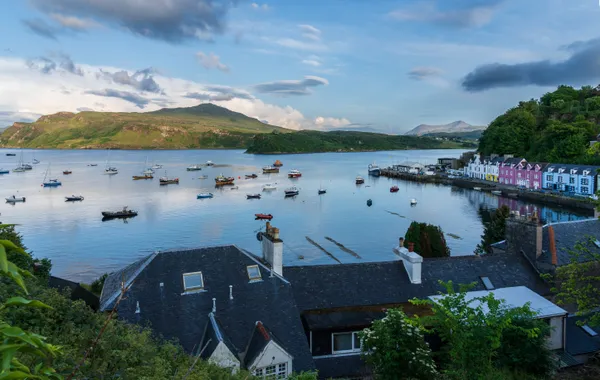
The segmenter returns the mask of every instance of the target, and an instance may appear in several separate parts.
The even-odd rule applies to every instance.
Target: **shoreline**
[[[543,193],[532,191],[523,190],[507,185],[468,178],[450,178],[437,175],[428,176],[397,172],[387,169],[381,169],[381,176],[414,182],[440,184],[448,186],[454,186],[472,190],[476,187],[480,188],[482,192],[501,191],[501,196],[548,205],[589,211],[592,216],[594,213],[594,202],[590,199],[584,198],[580,199],[553,194]]]

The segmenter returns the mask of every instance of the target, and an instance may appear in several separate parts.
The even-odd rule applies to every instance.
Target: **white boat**
[[[213,166],[214,164],[212,161],[208,160],[207,162],[206,160],[206,165],[209,166]]]
[[[154,174],[154,170],[150,168],[146,168],[148,169],[143,170],[142,174],[147,175],[149,175]]]
[[[481,191],[481,187],[474,187],[473,190],[477,191]]]
[[[288,172],[288,177],[291,178],[298,178],[302,176],[302,174],[299,170],[295,169],[293,169]]]
[[[26,200],[26,198],[24,197],[17,197],[14,195],[11,197],[5,198],[6,200],[6,202],[10,203],[25,202]]]
[[[410,204],[412,205],[416,205],[417,204],[417,200],[413,198],[413,199],[410,200]]]
[[[105,175],[113,175],[118,174],[118,171],[116,167],[114,167],[110,166],[110,151],[109,151],[107,156],[107,160],[104,172]]]
[[[203,176],[199,176],[198,179],[208,179],[208,176],[206,175],[201,175]]]
[[[34,158],[32,161],[33,164],[39,164],[40,162],[40,161]]]
[[[199,165],[192,165],[188,167],[185,169],[188,171],[198,171],[202,170],[202,167]]]
[[[197,194],[197,199],[208,199],[213,198],[213,194],[211,193],[199,193],[201,194]]]
[[[501,194],[502,196],[502,191],[498,190],[495,190],[491,191],[492,194],[500,196]]]
[[[7,169],[0,168],[0,175],[5,174],[9,174],[9,170]]]
[[[19,162],[16,168],[12,170],[14,171],[12,172],[24,172],[32,169],[31,165],[25,164],[23,161],[23,154],[22,149],[20,154],[19,161]]]
[[[299,194],[299,189],[296,187],[294,186],[287,189],[285,189],[285,196],[288,197],[295,196]]]
[[[364,184],[365,180],[361,176],[357,176],[355,180],[355,183],[358,184]]]
[[[273,184],[266,184],[264,185],[262,190],[265,191],[273,191],[277,189],[277,187]]]
[[[374,163],[368,165],[368,174],[372,176],[380,176],[380,170],[379,166]]]
[[[154,170],[161,169],[163,166],[161,164],[155,164],[150,168]]]

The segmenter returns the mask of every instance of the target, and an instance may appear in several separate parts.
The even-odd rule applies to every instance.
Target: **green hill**
[[[284,134],[292,131],[263,123],[258,120],[213,104],[202,104],[186,108],[164,108],[157,111],[141,113],[87,112],[74,113],[64,112],[43,116],[33,123],[16,122],[0,135],[0,146],[7,147],[81,149],[109,148],[118,149],[179,149],[202,148],[246,148],[250,143],[254,135],[276,131]]]
[[[600,131],[600,87],[585,86],[578,90],[568,86],[560,86],[556,91],[545,94],[538,100],[523,101],[495,119],[483,133],[479,141],[479,149],[484,155],[495,154],[511,154],[531,160],[546,162],[587,164],[600,164],[600,143],[590,147],[590,141],[595,141]]]
[[[455,148],[463,148],[462,144],[446,141],[440,141],[430,138],[424,137],[397,135],[395,136],[375,133],[343,131],[320,132],[320,131],[306,130],[287,134],[275,133],[255,135],[247,151],[249,153],[267,154],[296,153],[333,152],[368,151],[385,150],[430,149]]]

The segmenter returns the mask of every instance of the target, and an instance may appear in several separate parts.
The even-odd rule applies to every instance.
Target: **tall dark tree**
[[[448,247],[441,227],[419,222],[413,221],[409,227],[405,236],[406,243],[414,243],[414,251],[426,258],[437,257],[446,257],[450,256],[450,251]]]
[[[490,213],[490,221],[484,221],[484,232],[481,237],[482,239],[481,243],[476,246],[476,253],[480,254],[487,253],[491,251],[490,245],[497,242],[504,240],[505,236],[506,219],[510,216],[510,208],[504,205]]]

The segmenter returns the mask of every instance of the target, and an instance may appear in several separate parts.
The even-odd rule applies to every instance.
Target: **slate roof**
[[[487,276],[496,288],[524,285],[542,295],[548,294],[549,289],[525,258],[519,255],[497,254],[488,254],[481,256],[467,256],[446,258],[424,259],[422,266],[422,284],[411,284],[401,260],[384,262],[285,267],[283,272],[285,276],[293,285],[293,290],[298,308],[302,311],[373,305],[387,305],[404,303],[413,298],[425,298],[444,290],[438,281],[452,281],[456,284],[476,283],[474,290],[485,290],[479,276]]]
[[[318,373],[320,379],[341,378],[349,378],[354,379],[361,378],[370,374],[371,373],[362,360],[360,354],[355,355],[337,356],[335,357],[315,358],[315,363]]]
[[[209,358],[217,347],[220,342],[223,342],[234,355],[241,351],[236,348],[228,337],[224,334],[223,329],[214,314],[211,312],[208,317],[205,332],[200,344],[197,346],[196,350],[201,352],[201,357],[205,359]]]
[[[595,218],[591,219],[547,224],[543,227],[542,252],[537,261],[548,264],[552,263],[552,256],[550,251],[548,227],[552,226],[554,230],[558,263],[559,266],[566,265],[571,262],[571,258],[570,251],[574,248],[577,243],[583,243],[590,252],[600,255],[600,247],[589,241],[589,238],[600,240],[600,219]],[[578,258],[579,262],[589,261],[588,257],[583,255]]]
[[[270,270],[252,256],[234,246],[224,246],[175,251],[158,252],[108,276],[101,302],[105,310],[111,308],[119,289],[118,284],[124,276],[126,282],[133,282],[125,299],[118,305],[118,314],[121,319],[132,322],[149,323],[153,330],[166,338],[177,338],[187,352],[195,352],[205,334],[213,304],[212,299],[216,298],[216,319],[221,332],[239,352],[248,346],[257,321],[262,321],[280,341],[283,348],[294,357],[293,370],[298,372],[312,370],[314,366],[298,310],[295,304],[290,283],[276,275],[270,278]],[[202,271],[205,289],[192,294],[184,294],[182,273]],[[249,283],[247,265],[258,265],[263,281]],[[233,285],[233,299],[229,299],[229,285]],[[135,314],[137,301],[140,307],[139,319]]]
[[[285,346],[274,336],[272,331],[259,321],[257,321],[254,328],[251,339],[245,352],[244,359],[245,366],[249,367],[263,350],[269,342],[273,341],[283,348],[285,349]]]
[[[504,159],[503,166],[514,166],[518,164],[525,159],[521,157],[512,157],[514,158],[509,158],[505,160]]]
[[[565,169],[565,174],[570,174],[571,169],[577,169],[574,174],[583,175],[583,171],[589,171],[592,176],[598,174],[597,171],[600,167],[600,166],[587,165],[567,164],[562,164],[550,163],[546,165],[546,170],[552,168],[553,168],[553,173],[558,173],[559,168]]]
[[[581,326],[577,325],[577,322],[583,321],[585,317],[573,316],[569,316],[566,320],[566,351],[572,355],[581,355],[594,353],[600,351],[600,327],[591,327],[598,335],[593,337],[583,330]]]
[[[504,157],[499,156],[494,158],[491,161],[492,164],[496,164],[503,163],[505,161]]]
[[[48,287],[61,290],[67,288],[71,291],[70,296],[70,300],[81,300],[85,302],[88,306],[94,310],[98,310],[99,306],[99,297],[83,287],[78,283],[57,277],[51,275],[48,280]]]

